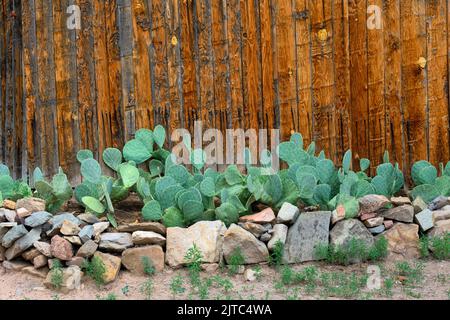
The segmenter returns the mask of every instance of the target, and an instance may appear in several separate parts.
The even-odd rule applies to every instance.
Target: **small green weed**
[[[153,263],[149,257],[145,256],[142,257],[142,262],[144,273],[149,276],[153,276],[154,275],[156,271]]]
[[[315,252],[315,256],[320,260],[324,260],[330,264],[348,265],[357,262],[374,261],[378,261],[385,258],[387,255],[387,240],[383,237],[379,237],[371,247],[367,247],[366,242],[354,238],[349,241],[347,245],[333,246],[334,245],[321,244],[316,247]]]
[[[103,285],[104,283],[104,276],[106,272],[106,268],[103,262],[99,257],[95,256],[91,259],[90,263],[87,259],[84,263],[82,267],[85,271],[87,275],[93,279],[97,285],[98,286]]]
[[[153,280],[150,278],[149,278],[141,285],[140,289],[141,293],[145,296],[146,300],[150,300],[153,294],[154,284],[153,285]]]
[[[179,294],[183,294],[186,290],[184,286],[184,282],[182,276],[179,274],[173,278],[172,279],[170,285],[170,290],[172,294],[174,297]]]
[[[60,261],[56,259],[55,261],[54,259],[53,265],[50,271],[51,272],[51,276],[50,280],[53,287],[57,289],[60,289],[63,283],[63,272],[62,265]]]
[[[271,254],[270,253],[269,260],[269,264],[275,266],[279,267],[282,263],[283,261],[284,249],[284,245],[282,241],[278,240],[275,244]]]
[[[403,284],[409,287],[417,286],[418,285],[422,282],[423,278],[423,272],[424,266],[421,262],[417,263],[413,266],[411,265],[407,262],[398,262],[396,265],[396,273],[398,277],[404,280]]]
[[[200,275],[202,258],[202,254],[198,247],[197,247],[195,243],[187,252],[185,256],[185,261],[186,261],[189,272],[192,287],[197,287],[199,286],[201,282]]]
[[[245,263],[245,259],[240,248],[235,248],[228,260],[229,269],[229,273],[230,275],[234,275],[238,273],[239,267]]]

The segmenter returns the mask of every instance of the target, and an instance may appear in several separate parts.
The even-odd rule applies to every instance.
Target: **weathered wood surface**
[[[449,102],[450,8],[447,0],[105,0],[0,0],[0,161],[10,166],[15,177],[27,178],[34,167],[39,166],[50,177],[61,165],[75,184],[79,179],[79,166],[74,157],[79,149],[90,148],[98,158],[107,146],[119,147],[140,128],[150,128],[159,123],[167,127],[169,135],[176,128],[186,128],[193,134],[195,120],[203,120],[203,131],[209,128],[280,129],[284,140],[294,131],[302,132],[306,145],[316,140],[318,150],[324,149],[327,155],[338,162],[347,148],[352,148],[356,159],[368,157],[373,161],[372,170],[381,161],[385,150],[405,169],[418,159],[426,159],[436,164],[450,160]],[[81,30],[67,29],[68,9],[71,5],[79,6],[81,14]],[[378,6],[382,21],[381,29],[368,27],[367,20],[374,21],[373,5]]]

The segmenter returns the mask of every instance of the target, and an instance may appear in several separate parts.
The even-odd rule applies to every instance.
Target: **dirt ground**
[[[201,283],[206,284],[210,278],[209,285],[203,285],[203,290],[192,289],[190,276],[186,269],[178,270],[166,269],[161,273],[150,276],[137,276],[123,270],[115,282],[104,286],[98,286],[89,278],[84,277],[82,288],[67,294],[48,289],[43,286],[43,279],[23,273],[0,269],[0,300],[21,300],[25,299],[38,300],[86,300],[107,299],[111,300],[170,299],[227,299],[238,300],[242,299],[273,300],[344,299],[450,299],[450,261],[415,261],[407,263],[413,271],[405,276],[400,275],[398,264],[379,264],[381,272],[382,285],[380,289],[371,291],[367,288],[368,264],[348,266],[331,266],[320,263],[312,263],[297,265],[287,269],[264,266],[260,268],[257,280],[250,282],[245,280],[244,275],[240,274],[231,275],[227,269],[218,270],[213,273],[200,273]],[[298,283],[287,285],[281,282],[282,274],[304,270],[307,267],[313,267],[319,275],[314,283]],[[323,280],[340,276],[342,280],[330,283]],[[175,278],[182,279],[182,284],[176,287],[172,284]],[[359,279],[359,284],[352,280]]]

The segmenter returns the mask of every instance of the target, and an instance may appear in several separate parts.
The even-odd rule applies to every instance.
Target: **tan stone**
[[[396,206],[400,206],[408,204],[409,206],[411,203],[411,201],[409,197],[392,197],[390,200],[393,205]]]
[[[409,259],[420,258],[419,243],[419,226],[415,224],[410,224],[396,223],[391,229],[382,234],[388,242],[389,257],[395,260]]]
[[[450,219],[448,220],[444,220],[438,221],[435,223],[435,227],[427,234],[433,237],[439,237],[445,235],[446,233],[450,233]]]
[[[23,219],[31,215],[33,213],[24,208],[18,208],[17,210],[16,208],[16,213],[19,218]]]
[[[132,240],[135,245],[157,245],[164,246],[166,242],[166,238],[161,235],[157,233],[150,231],[135,231],[132,235]]]
[[[45,266],[47,266],[48,262],[48,258],[45,256],[41,254],[41,255],[36,256],[32,261],[34,268],[37,269],[41,268]]]
[[[60,229],[60,233],[66,236],[73,236],[78,235],[78,234],[81,230],[79,226],[75,223],[69,220],[64,220]]]
[[[32,261],[33,259],[41,254],[40,251],[35,248],[33,248],[26,251],[22,254],[22,258],[27,261]]]
[[[375,218],[374,218],[366,220],[363,222],[366,227],[369,228],[373,228],[382,225],[384,221],[384,218],[382,217],[377,217]]]
[[[15,202],[11,200],[3,200],[3,207],[7,209],[14,210],[16,209],[16,202]]]
[[[149,263],[154,267],[157,272],[163,271],[164,267],[164,253],[161,247],[157,245],[151,245],[153,246],[148,246],[132,248],[125,250],[122,254],[122,263],[126,269],[132,272],[136,273],[145,274],[144,270],[145,264],[145,259],[147,258]]]
[[[38,198],[28,197],[30,198],[24,198],[17,201],[17,208],[24,208],[31,213],[42,211],[45,211],[46,207],[46,205],[45,200]]]
[[[237,249],[242,256],[243,260],[243,264],[254,264],[268,261],[269,254],[268,250],[265,244],[254,237],[251,233],[236,225],[232,224],[226,232],[224,236],[223,252],[225,260],[230,264],[231,257],[237,253],[236,251]]]
[[[100,259],[103,263],[105,267],[105,272],[103,275],[103,280],[105,284],[107,284],[113,282],[117,277],[119,273],[121,265],[121,258],[110,254],[100,253],[102,252],[97,252],[94,254],[94,258],[96,258]]]
[[[158,233],[162,235],[166,235],[166,227],[160,223],[156,222],[144,222],[140,223],[131,223],[127,224],[119,225],[117,229],[118,232],[129,232],[131,233],[137,231],[152,231]]]
[[[385,196],[379,195],[367,195],[359,199],[360,208],[360,212],[361,214],[368,213],[373,213],[383,208],[388,204],[390,203],[389,198],[388,200]]]
[[[256,214],[244,216],[239,219],[240,222],[249,222],[261,224],[271,223],[275,221],[277,219],[276,218],[275,214],[271,208],[267,208]]]
[[[32,266],[28,266],[24,268],[21,271],[27,274],[40,278],[44,279],[46,278],[49,271],[49,270],[47,267],[38,269],[36,269]]]
[[[439,221],[445,220],[449,220],[450,218],[450,210],[438,210],[433,212],[433,223],[435,224]]]
[[[220,262],[221,258],[223,239],[226,229],[224,223],[220,221],[201,221],[188,228],[182,228],[176,227],[167,229],[166,244],[166,261],[169,266],[174,267],[180,267],[186,263],[184,258],[187,252],[195,243],[201,252],[203,257],[202,261],[205,263],[216,263]]]
[[[78,246],[82,246],[82,242],[80,238],[77,236],[64,236],[64,240],[65,239],[70,242],[70,243]]]

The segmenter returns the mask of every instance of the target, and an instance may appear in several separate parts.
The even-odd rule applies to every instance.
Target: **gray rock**
[[[414,207],[411,205],[403,205],[403,206],[392,208],[385,211],[381,213],[381,216],[388,219],[399,221],[399,222],[412,223],[414,219]]]
[[[54,216],[48,212],[44,211],[40,211],[34,213],[27,218],[25,220],[25,225],[33,228],[41,226],[51,219]]]
[[[41,236],[41,228],[38,227],[33,229],[24,236],[16,241],[15,242],[6,252],[5,255],[8,261],[13,259],[28,249],[32,246],[34,242],[40,240]]]
[[[6,248],[7,248],[11,247],[16,240],[22,237],[28,233],[28,231],[23,225],[19,225],[12,228],[3,236],[2,241],[2,246]]]
[[[244,260],[244,264],[254,264],[263,262],[267,261],[269,254],[268,250],[265,244],[257,239],[254,235],[233,223],[225,233],[224,237],[223,250],[225,260],[229,263],[233,255],[238,251],[239,251],[242,256]]]
[[[94,255],[98,248],[98,244],[91,240],[88,240],[80,247],[76,255],[76,256],[86,258],[88,258]]]
[[[128,248],[132,247],[133,243],[131,234],[127,233],[105,233],[100,235],[100,239],[99,248],[103,250],[117,252],[122,252]]]
[[[272,237],[272,235],[271,234],[267,232],[267,233],[262,234],[259,239],[263,242],[266,243],[270,241]]]
[[[287,235],[288,231],[288,227],[284,224],[276,224],[273,228],[273,232],[272,237],[268,243],[268,246],[267,244],[269,250],[272,251],[275,246],[275,245],[279,240],[284,245],[286,242]]]
[[[383,233],[386,229],[384,225],[382,225],[372,228],[370,228],[368,229],[371,234],[376,235]]]
[[[2,222],[4,223],[0,223],[0,228],[10,228],[14,227],[18,225],[17,222]]]
[[[348,246],[351,240],[353,239],[364,242],[368,246],[372,246],[374,242],[374,238],[361,221],[354,219],[339,221],[333,228],[330,233],[330,244],[336,246]]]
[[[440,196],[438,197],[428,204],[428,209],[432,210],[432,211],[440,209],[447,205],[448,205],[448,198],[444,196]]]
[[[0,223],[6,221],[5,212],[4,214],[4,209],[2,208],[0,208]]]
[[[298,207],[291,204],[287,202],[285,202],[278,213],[277,218],[277,223],[280,224],[286,224],[290,225],[294,223],[298,217],[300,213]]]
[[[78,226],[81,224],[81,221],[71,213],[62,213],[52,217],[49,221],[49,222],[51,226],[50,230],[46,231],[48,236],[52,236],[56,235],[59,231],[62,225],[65,220],[68,220],[74,223]]]
[[[25,208],[28,212],[32,213],[36,212],[45,211],[46,205],[45,200],[38,198],[28,197],[30,198],[25,198],[18,200],[16,204],[16,208]]]
[[[413,207],[414,207],[414,211],[416,214],[426,209],[427,208],[427,204],[425,202],[421,197],[417,197],[412,203]]]
[[[78,235],[83,243],[87,242],[87,241],[91,240],[94,234],[94,228],[92,225],[88,225],[84,227],[83,227],[79,233]]]
[[[329,237],[329,230],[331,219],[331,212],[312,212],[310,213],[302,213],[296,221],[293,226],[289,229],[285,247],[284,258],[285,262],[290,263],[296,263],[317,260],[315,256],[315,247],[320,244],[328,245]]]
[[[94,224],[100,222],[100,220],[94,215],[90,213],[84,213],[86,214],[81,214],[77,216],[78,219],[86,223],[90,224]]]
[[[0,244],[5,234],[12,228],[16,226],[17,226],[17,224],[16,222],[10,223],[11,222],[8,222],[4,223],[0,223]]]
[[[415,216],[415,220],[420,227],[423,232],[427,231],[433,228],[434,226],[433,217],[433,213],[430,209],[426,209],[419,213]]]

